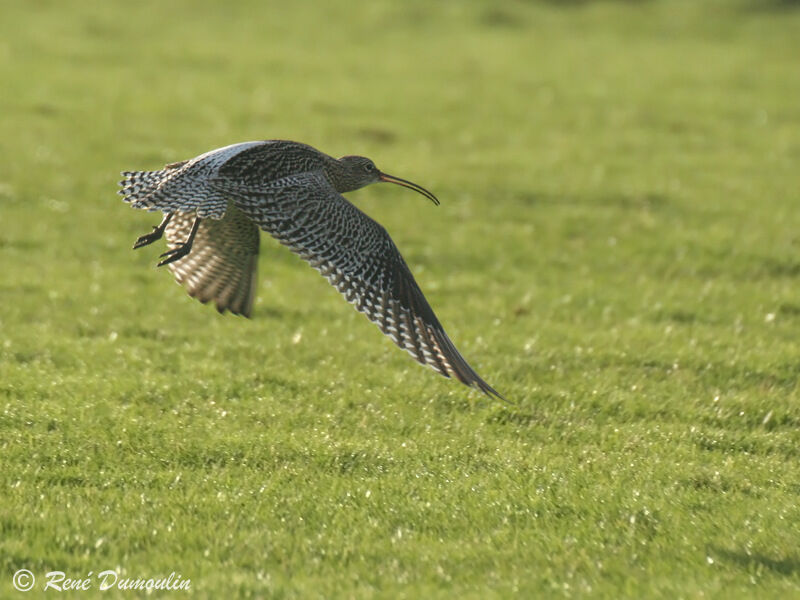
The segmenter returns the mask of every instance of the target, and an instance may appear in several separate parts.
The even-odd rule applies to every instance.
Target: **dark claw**
[[[160,255],[160,258],[165,258],[157,264],[158,267],[163,266],[176,261],[184,257],[190,253],[192,245],[184,243]]]
[[[163,235],[163,229],[160,229],[158,226],[154,226],[151,233],[140,236],[135,242],[132,249],[137,249],[143,247],[152,243],[160,239]]]
[[[159,239],[163,236],[164,232],[174,213],[167,213],[164,217],[159,225],[153,227],[153,231],[151,233],[140,236],[134,243],[133,250],[150,244]]]
[[[160,267],[176,261],[188,255],[192,248],[193,242],[202,220],[198,217],[195,218],[189,235],[186,241],[162,254],[159,258],[165,258],[156,265]],[[165,219],[159,227],[163,229],[166,225],[173,214],[169,213]]]

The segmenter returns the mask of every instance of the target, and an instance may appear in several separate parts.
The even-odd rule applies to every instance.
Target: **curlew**
[[[398,345],[419,362],[492,396],[503,398],[472,369],[448,337],[387,231],[340,195],[380,181],[393,183],[415,190],[438,205],[435,194],[412,182],[381,172],[370,159],[360,156],[346,156],[336,159],[300,142],[272,140],[240,143],[217,149],[185,161],[170,164],[158,171],[124,171],[120,193],[134,208],[162,212],[165,216],[152,232],[138,238],[133,247],[138,249],[166,236],[168,247],[157,266],[168,265],[177,280],[191,296],[204,303],[214,301],[218,310],[250,317],[254,299],[260,227],[315,267],[342,295]]]

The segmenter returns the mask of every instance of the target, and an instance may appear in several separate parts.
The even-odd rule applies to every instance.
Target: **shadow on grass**
[[[800,262],[795,260],[771,257],[753,257],[755,263],[751,272],[746,274],[752,277],[758,277],[771,279],[784,278],[796,278],[800,276]]]
[[[747,5],[747,9],[753,11],[767,12],[768,11],[779,11],[796,9],[800,9],[800,0],[753,0]]]
[[[557,7],[563,7],[567,8],[578,7],[602,2],[608,0],[529,0],[530,3],[535,4],[544,4]],[[616,3],[633,5],[636,4],[647,4],[653,1],[651,0],[616,0]]]
[[[749,554],[743,551],[725,549],[712,547],[712,554],[715,554],[721,561],[728,561],[748,570],[761,570],[765,569],[781,575],[789,576],[800,574],[800,556],[795,556],[776,558],[768,556],[762,553],[755,552]]]
[[[602,208],[620,210],[631,210],[640,209],[654,210],[663,208],[669,204],[669,200],[665,195],[654,193],[634,195],[620,193],[616,194],[559,194],[528,192],[515,194],[513,199],[523,205],[551,205],[558,206]]]
[[[509,10],[508,6],[497,5],[487,9],[481,14],[479,22],[482,26],[489,28],[520,29],[526,27],[528,23],[528,19],[514,10]],[[528,0],[528,4],[540,4],[555,8],[576,9],[603,1],[607,2],[611,0]],[[653,0],[616,0],[617,3],[630,5],[651,3]]]
[[[0,250],[5,249],[10,249],[20,251],[29,251],[35,249],[39,249],[43,247],[44,243],[40,241],[27,239],[9,239],[4,237],[0,237]]]
[[[748,282],[765,280],[800,279],[800,261],[789,257],[774,257],[752,252],[734,252],[729,248],[716,247],[712,248],[697,246],[692,248],[691,260],[684,259],[681,263],[669,263],[666,268],[670,270],[666,273],[663,266],[653,273],[658,276],[683,276],[704,279],[729,278]]]
[[[397,141],[397,134],[390,129],[378,127],[362,127],[354,131],[354,134],[361,139],[378,144],[385,145],[389,145]]]

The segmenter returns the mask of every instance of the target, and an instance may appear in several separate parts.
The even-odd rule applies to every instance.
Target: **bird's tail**
[[[164,175],[163,170],[157,171],[125,171],[120,174],[125,178],[118,183],[121,189],[117,192],[124,197],[124,201],[130,203],[136,208],[147,208],[147,199],[156,190]]]
[[[121,187],[118,193],[134,208],[151,211],[195,213],[197,217],[219,219],[223,217],[227,209],[228,199],[226,195],[207,183],[207,178],[197,173],[194,167],[196,160],[190,160],[167,165],[164,169],[153,171],[128,171],[122,172],[123,179],[118,183]]]
[[[165,184],[176,176],[181,171],[180,167],[190,161],[184,161],[170,164],[157,171],[123,171],[121,174],[124,179],[119,182],[120,188],[118,194],[124,197],[125,202],[129,202],[133,208],[141,208],[147,210],[157,210],[161,208],[158,204],[161,196],[159,192]]]
[[[120,189],[118,193],[124,197],[124,201],[129,203],[136,209],[155,210],[164,209],[160,205],[164,195],[160,193],[164,185],[180,172],[179,168],[186,162],[167,165],[164,169],[152,171],[125,171],[120,174],[124,177],[119,183]]]

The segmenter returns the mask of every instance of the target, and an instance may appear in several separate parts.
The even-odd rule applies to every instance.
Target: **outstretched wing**
[[[502,397],[472,369],[449,339],[398,250],[385,229],[358,209],[337,192],[320,172],[310,172],[256,185],[237,179],[219,177],[212,184],[232,199],[232,203],[259,226],[310,263],[351,303],[372,321],[399,346],[407,351],[419,362],[429,366],[446,377],[453,377],[488,394]]]
[[[189,295],[204,303],[213,301],[220,313],[226,311],[250,317],[255,295],[260,232],[256,224],[234,206],[229,206],[223,219],[205,219],[201,221],[190,253],[185,257],[168,265],[178,282],[185,287]],[[177,247],[188,238],[196,213],[174,213],[164,233],[170,249]]]

